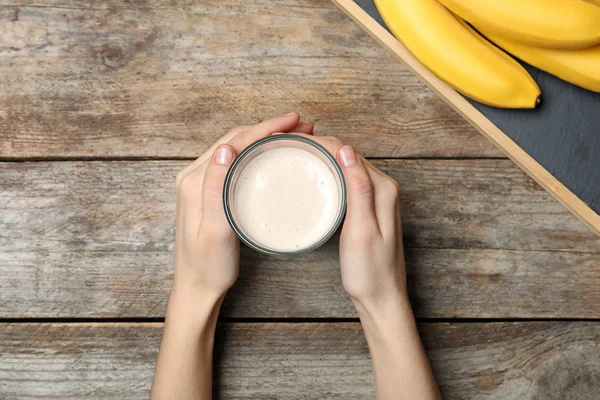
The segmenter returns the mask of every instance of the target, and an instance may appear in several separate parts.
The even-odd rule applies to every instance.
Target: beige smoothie
[[[323,160],[306,150],[292,147],[283,147],[268,150],[252,159],[241,171],[234,190],[233,205],[237,223],[241,229],[251,240],[271,250],[288,252],[305,249],[316,243],[328,233],[336,221],[340,207],[340,195],[334,174]]]

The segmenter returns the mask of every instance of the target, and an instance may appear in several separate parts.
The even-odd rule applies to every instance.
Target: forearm
[[[157,362],[151,395],[152,400],[188,399],[192,400],[208,400],[212,398],[212,361],[214,338],[219,309],[222,302],[222,297],[200,293],[185,289],[179,288],[175,285],[169,301],[162,342]]]
[[[355,302],[372,357],[377,395],[378,400],[410,400],[414,399],[427,400],[436,400],[441,398],[434,379],[430,366],[419,337],[416,325],[407,296],[403,295],[393,296],[377,303],[366,304]]]

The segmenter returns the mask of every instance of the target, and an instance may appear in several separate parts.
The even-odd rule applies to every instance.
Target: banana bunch
[[[541,92],[535,81],[523,67],[500,48],[526,62],[571,83],[593,91],[600,92],[600,0],[375,0],[375,4],[390,30],[421,63],[441,79],[464,95],[487,105],[504,108],[534,108],[539,103]]]

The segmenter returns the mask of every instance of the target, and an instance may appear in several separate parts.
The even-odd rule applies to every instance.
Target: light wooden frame
[[[559,201],[600,236],[600,216],[560,182],[502,131],[472,105],[461,95],[434,75],[418,61],[412,55],[399,41],[352,0],[331,0],[381,44],[390,51],[423,80],[454,109],[509,157],[514,162]]]

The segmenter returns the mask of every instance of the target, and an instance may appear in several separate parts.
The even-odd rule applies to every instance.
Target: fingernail
[[[221,145],[223,146],[219,146],[215,152],[215,160],[217,164],[224,165],[229,165],[233,160],[233,153],[231,149],[227,146]]]
[[[291,112],[287,114],[285,115],[287,116],[291,116],[296,115],[296,112]]]
[[[344,146],[338,151],[340,161],[341,163],[344,167],[348,167],[353,165],[357,163],[358,159],[355,150],[350,146]]]

